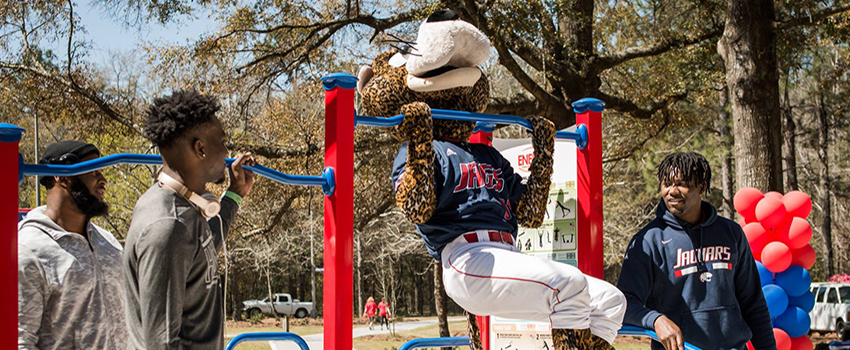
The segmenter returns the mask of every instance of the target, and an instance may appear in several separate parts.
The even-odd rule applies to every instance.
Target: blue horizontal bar
[[[70,165],[42,164],[22,164],[21,168],[24,175],[51,176],[75,176],[118,164],[131,164],[162,165],[162,158],[158,155],[120,153]]]
[[[526,119],[518,116],[478,113],[460,111],[437,109],[431,109],[432,118],[455,120],[508,124],[513,124],[522,126],[529,130],[533,130],[532,124]],[[360,125],[383,127],[391,127],[401,124],[403,119],[404,115],[398,115],[387,118],[364,116],[356,115],[356,123]],[[587,143],[587,129],[582,125],[578,125],[576,132],[568,131],[557,131],[556,138],[574,140],[579,149],[584,149]]]
[[[75,176],[118,164],[131,164],[162,165],[161,155],[134,154],[122,153],[107,156],[71,165],[39,164],[21,164],[21,172],[25,175],[50,176]],[[321,186],[326,195],[333,194],[333,169],[327,168],[322,176],[289,175],[255,163],[254,166],[244,166],[245,169],[277,182],[294,185],[313,186]],[[235,159],[227,157],[226,163],[229,167]]]
[[[469,346],[469,337],[447,337],[443,338],[432,338],[414,339],[402,345],[398,350],[405,350],[421,348],[455,347]]]
[[[226,350],[233,350],[238,343],[249,341],[291,341],[297,344],[301,350],[309,350],[307,343],[299,335],[288,332],[266,332],[262,333],[246,333],[240,334],[230,340],[225,349]]]
[[[648,336],[657,341],[659,341],[657,334],[654,331],[634,326],[624,325],[618,332],[619,335],[644,336]],[[684,345],[686,350],[701,350],[701,349],[689,343],[685,342]]]

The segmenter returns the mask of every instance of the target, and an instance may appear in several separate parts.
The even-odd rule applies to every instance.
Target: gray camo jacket
[[[122,247],[112,234],[93,224],[87,226],[89,241],[79,234],[67,232],[43,214],[46,207],[40,207],[29,212],[18,228],[18,261],[19,323],[18,349],[126,349],[128,336],[124,314],[123,287],[123,271],[121,265]]]

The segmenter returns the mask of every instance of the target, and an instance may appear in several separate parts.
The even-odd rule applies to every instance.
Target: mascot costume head
[[[489,58],[490,43],[486,36],[470,24],[459,19],[457,13],[449,10],[442,10],[434,13],[421,25],[415,45],[400,50],[391,50],[378,55],[371,66],[362,67],[358,75],[358,90],[361,95],[361,115],[388,117],[400,114],[404,106],[419,102],[432,108],[449,109],[473,112],[484,112],[489,98],[489,81],[479,67]],[[437,139],[451,139],[467,141],[474,128],[474,122],[443,120],[433,120],[433,137]],[[410,136],[399,125],[388,132],[399,140],[407,140]]]

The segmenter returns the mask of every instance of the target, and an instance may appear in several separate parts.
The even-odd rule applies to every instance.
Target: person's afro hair
[[[174,145],[176,141],[188,131],[200,125],[213,121],[216,113],[220,108],[216,97],[202,94],[193,89],[191,90],[178,90],[167,96],[156,98],[151,106],[147,110],[144,127],[144,136],[150,141],[160,148],[168,148]]]

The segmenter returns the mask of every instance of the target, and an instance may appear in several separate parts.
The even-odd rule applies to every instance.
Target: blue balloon
[[[762,287],[763,292],[769,311],[770,317],[777,317],[784,313],[788,306],[788,298],[784,290],[781,287],[771,284],[766,286]]]
[[[809,290],[811,283],[811,277],[809,273],[804,267],[793,265],[784,271],[777,274],[775,278],[776,284],[783,288],[789,297],[794,297],[802,295]]]
[[[756,261],[757,268],[759,275],[762,287],[767,286],[765,285],[773,284],[774,280],[773,273],[766,268],[760,261]]]
[[[815,298],[813,294],[809,290],[800,296],[794,297],[789,297],[789,306],[795,306],[800,308],[807,312],[811,312],[815,303]]]
[[[811,321],[808,312],[798,307],[789,307],[783,314],[776,318],[776,327],[785,331],[789,337],[793,338],[802,336],[808,333]]]

